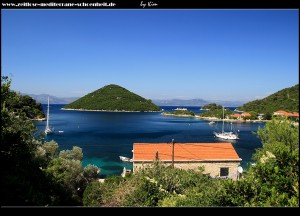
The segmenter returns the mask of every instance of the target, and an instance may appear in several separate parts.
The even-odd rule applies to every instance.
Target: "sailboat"
[[[232,129],[232,122],[231,125],[231,131],[229,132],[224,132],[224,105],[223,107],[223,116],[222,131],[218,133],[219,132],[214,132],[214,135],[219,138],[229,140],[235,140],[239,139],[238,134],[233,132]]]
[[[47,115],[47,120],[46,127],[44,131],[46,135],[49,134],[53,133],[54,132],[54,128],[51,128],[49,125],[49,98],[48,96],[48,100]]]

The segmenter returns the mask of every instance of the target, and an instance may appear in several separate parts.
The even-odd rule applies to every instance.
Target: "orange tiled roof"
[[[218,160],[233,161],[239,161],[241,160],[233,147],[231,143],[174,143],[174,161],[214,161]],[[172,143],[133,143],[133,161],[151,161],[155,160],[157,150],[159,160],[164,161],[172,161]]]
[[[237,117],[241,117],[241,114],[235,113],[230,116]]]
[[[287,112],[283,110],[279,110],[277,111],[276,112],[275,110],[274,115],[288,115],[288,112]]]
[[[244,116],[251,116],[251,114],[247,112],[245,112],[240,115]]]
[[[279,110],[275,112],[274,111],[274,115],[279,115],[290,116],[299,117],[299,113],[297,112],[290,113],[283,110]]]
[[[298,112],[294,112],[293,111],[292,116],[297,117],[299,117],[299,113]]]

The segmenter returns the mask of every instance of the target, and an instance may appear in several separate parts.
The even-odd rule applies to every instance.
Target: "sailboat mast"
[[[49,98],[48,96],[48,101],[47,114],[47,119],[46,128],[50,127],[49,126]]]
[[[223,118],[222,129],[222,133],[224,133],[224,105],[223,107]]]

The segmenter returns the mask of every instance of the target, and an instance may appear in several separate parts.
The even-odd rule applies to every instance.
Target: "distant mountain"
[[[192,99],[188,100],[180,99],[174,99],[164,100],[156,99],[158,100],[153,100],[153,103],[160,106],[200,106],[204,105],[208,103],[208,101],[201,99]]]
[[[75,109],[94,110],[117,111],[161,111],[160,107],[152,103],[152,101],[144,98],[120,86],[113,84],[103,87],[78,99],[75,101],[65,106],[64,109]]]
[[[182,99],[171,99],[167,100],[153,99],[153,103],[154,103],[159,106],[203,106],[211,103],[215,103],[220,104],[223,106],[231,107],[235,107],[240,106],[246,102],[244,101],[231,101],[213,100],[195,99],[186,100]]]
[[[267,97],[260,100],[255,100],[247,103],[242,106],[241,106],[236,109],[243,111],[254,111],[260,113],[272,113],[279,110],[284,110],[290,112],[299,112],[299,84],[296,85],[292,87],[283,89]]]
[[[48,95],[49,97],[50,104],[68,104],[78,99],[80,97],[59,97],[53,96],[46,94],[42,94],[38,95],[34,94],[30,94],[20,93],[23,95],[27,95],[33,98],[34,99],[38,102],[42,104],[47,104],[48,99]]]
[[[181,99],[164,99],[166,100],[158,99],[153,99],[152,102],[158,106],[203,106],[212,103],[216,103],[226,107],[237,107],[242,105],[247,102],[245,101],[230,101],[214,100],[194,99],[187,100]],[[28,95],[35,99],[38,102],[42,104],[47,104],[48,97],[48,95],[50,100],[50,104],[68,104],[73,102],[80,98],[81,97],[58,97],[46,94],[39,94],[41,95],[33,94],[28,94],[22,93],[22,95]]]

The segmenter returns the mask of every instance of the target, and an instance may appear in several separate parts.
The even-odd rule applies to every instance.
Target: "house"
[[[174,157],[174,167],[187,170],[187,169],[191,169],[198,170],[198,166],[204,166],[204,173],[208,174],[213,177],[230,177],[236,180],[237,174],[237,169],[239,166],[242,159],[239,157],[231,143],[169,143],[133,143],[133,171],[137,170],[148,164],[153,163],[154,160],[158,160],[171,166],[173,155]],[[174,152],[174,155],[171,153]]]
[[[230,116],[237,119],[241,119],[241,114],[237,113],[235,113]]]
[[[292,113],[284,111],[285,110],[277,110],[279,111],[275,111],[273,114],[273,115],[278,116],[284,116],[293,118],[297,120],[299,120],[299,113],[297,112],[292,112]]]
[[[250,117],[252,115],[250,113],[246,112],[245,112],[241,114],[241,117]]]
[[[231,117],[235,118],[239,120],[240,120],[244,117],[250,117],[251,115],[251,114],[247,112],[243,112],[242,114],[236,113],[232,114]]]
[[[273,114],[273,115],[278,116],[290,116],[290,113],[287,112],[283,110],[277,110],[279,111],[275,111]]]

